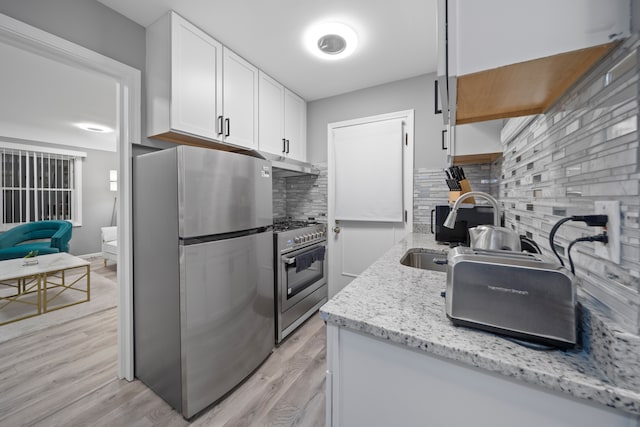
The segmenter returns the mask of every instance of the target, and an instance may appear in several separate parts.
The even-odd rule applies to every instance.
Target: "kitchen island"
[[[604,342],[608,334],[600,330],[602,323],[595,312],[584,309],[584,349],[541,351],[524,347],[491,333],[452,325],[446,317],[442,292],[445,288],[446,274],[404,266],[399,261],[409,248],[439,249],[446,254],[448,247],[436,244],[431,235],[413,233],[396,245],[320,309],[321,316],[327,323],[327,426],[485,426],[640,426],[640,376],[635,336],[621,343]]]

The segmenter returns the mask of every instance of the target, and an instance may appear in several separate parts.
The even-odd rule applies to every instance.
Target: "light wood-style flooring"
[[[117,350],[117,309],[109,309],[83,318],[8,341],[0,345],[0,426],[201,426],[323,426],[325,415],[325,326],[317,314],[310,319],[277,349],[256,372],[220,403],[211,407],[189,423],[139,381],[116,380]]]

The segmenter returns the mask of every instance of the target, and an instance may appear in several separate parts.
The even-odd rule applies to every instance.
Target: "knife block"
[[[469,182],[467,178],[463,180],[459,181],[459,183],[461,190],[459,191],[449,191],[449,204],[453,204],[461,195],[472,191]],[[473,196],[463,202],[470,204],[475,204],[475,200]]]

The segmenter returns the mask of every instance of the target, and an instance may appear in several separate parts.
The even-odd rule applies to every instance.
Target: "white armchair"
[[[107,260],[111,260],[117,263],[117,226],[113,226],[109,227],[101,227],[102,245],[102,253],[104,260],[104,265],[107,266]]]

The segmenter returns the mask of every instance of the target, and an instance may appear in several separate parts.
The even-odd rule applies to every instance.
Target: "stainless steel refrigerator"
[[[178,147],[139,156],[134,159],[134,315],[135,375],[185,417],[189,418],[219,399],[245,378],[267,358],[274,346],[274,303],[272,215],[272,183],[270,162],[244,155],[189,146]]]

